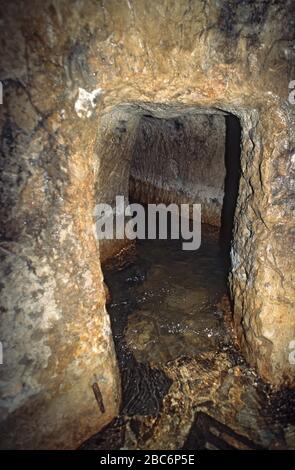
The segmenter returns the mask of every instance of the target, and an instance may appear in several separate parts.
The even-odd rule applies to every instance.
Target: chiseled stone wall
[[[294,108],[288,101],[288,84],[294,77],[293,0],[259,2],[164,0],[53,1],[1,2],[2,13],[0,75],[4,90],[4,98],[0,110],[2,148],[1,161],[1,337],[4,353],[4,364],[0,366],[1,382],[1,446],[14,448],[75,447],[117,414],[120,398],[120,384],[105,301],[98,248],[93,235],[93,209],[98,197],[104,198],[99,185],[103,178],[111,182],[110,174],[102,172],[105,145],[112,147],[102,131],[114,109],[121,103],[179,103],[228,111],[239,117],[242,129],[241,179],[232,252],[233,267],[231,280],[236,328],[245,357],[265,378],[276,386],[295,385],[295,366],[288,363],[289,344],[295,337],[294,302],[294,227]],[[92,384],[98,383],[104,406],[95,401]],[[114,155],[110,168],[121,167]]]
[[[221,111],[180,105],[169,105],[145,103],[126,103],[114,107],[103,116],[98,131],[95,150],[100,162],[95,188],[95,199],[97,203],[107,203],[115,208],[117,194],[124,197],[127,206],[130,197],[143,203],[202,203],[202,222],[219,226],[224,193],[225,167],[225,119]],[[100,259],[103,264],[121,250],[130,246],[130,240],[100,240]]]
[[[130,169],[131,181],[131,194],[134,199],[146,203],[191,203],[198,203],[202,205],[202,222],[219,226],[221,222],[221,213],[224,195],[225,165],[225,117],[217,114],[200,114],[197,111],[167,119],[155,118],[152,114],[143,116],[140,120]]]

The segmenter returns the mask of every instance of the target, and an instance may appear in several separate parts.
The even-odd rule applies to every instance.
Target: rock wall
[[[202,222],[219,226],[224,194],[225,166],[225,119],[221,111],[180,105],[165,105],[145,103],[134,103],[115,106],[103,115],[96,139],[95,153],[100,162],[95,187],[95,203],[106,203],[115,208],[117,194],[124,197],[127,205],[130,197],[144,203],[153,202],[180,203],[202,203]],[[121,250],[130,247],[130,240],[104,240],[100,240],[100,259],[103,264]]]
[[[221,214],[224,194],[225,166],[225,120],[223,116],[216,114],[198,114],[196,110],[195,113],[181,115],[174,118],[166,119],[155,118],[152,114],[143,116],[138,125],[137,134],[130,171],[131,179],[131,186],[130,193],[134,200],[146,203],[198,203],[202,204],[202,222],[214,225],[220,225]]]
[[[115,208],[117,194],[125,197],[127,206],[128,202],[130,165],[139,119],[139,111],[137,107],[125,106],[118,106],[103,115],[96,137],[95,151],[96,157],[99,162],[98,172],[95,184],[95,198],[96,204],[105,203],[110,205]],[[102,263],[108,261],[113,255],[130,246],[130,241],[126,239],[120,240],[114,239],[110,240],[104,239],[100,241],[100,259]]]
[[[3,103],[0,108],[2,150],[1,159],[1,338],[5,364],[0,365],[1,383],[1,446],[16,448],[73,447],[100,428],[117,413],[120,393],[119,379],[105,301],[98,247],[93,236],[93,209],[98,198],[107,200],[106,186],[111,187],[112,177],[122,167],[114,155],[107,174],[103,171],[105,154],[115,143],[106,138],[103,129],[112,113],[121,103],[172,103],[225,110],[239,117],[242,129],[241,177],[232,250],[232,269],[231,282],[236,330],[245,356],[261,375],[276,386],[295,385],[295,366],[289,363],[289,344],[295,337],[294,302],[294,194],[294,106],[288,100],[290,80],[295,80],[294,53],[294,2],[290,0],[251,2],[219,1],[125,0],[46,1],[2,2],[1,55],[0,79],[3,85]],[[94,383],[98,384],[103,400],[96,400],[92,388]]]

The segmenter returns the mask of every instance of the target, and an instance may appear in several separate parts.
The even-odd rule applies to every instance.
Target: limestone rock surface
[[[273,0],[262,2],[164,0],[52,1],[1,1],[1,36],[0,79],[3,85],[3,103],[0,107],[1,144],[1,339],[5,363],[1,367],[1,446],[13,448],[73,448],[117,414],[120,398],[120,383],[105,301],[99,249],[93,234],[93,208],[98,201],[107,201],[113,180],[128,188],[128,171],[115,178],[135,136],[136,110],[143,102],[203,107],[222,110],[239,117],[242,129],[241,176],[235,219],[231,283],[235,326],[244,355],[263,377],[277,387],[295,385],[295,366],[289,362],[289,345],[295,338],[294,295],[294,213],[295,106],[288,100],[290,81],[295,79],[294,44],[294,0]],[[104,413],[95,399],[92,384],[98,383],[104,403]],[[124,103],[133,110],[130,120],[125,118]]]

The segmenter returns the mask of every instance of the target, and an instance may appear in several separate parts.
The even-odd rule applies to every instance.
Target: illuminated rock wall
[[[4,92],[0,113],[2,134],[1,175],[1,338],[5,363],[0,366],[1,382],[1,446],[15,448],[74,447],[117,415],[120,398],[120,383],[105,301],[98,247],[93,235],[93,209],[98,199],[106,201],[105,186],[112,187],[112,173],[104,173],[105,135],[103,131],[113,110],[121,103],[172,103],[223,110],[239,117],[242,130],[241,176],[233,241],[231,282],[235,326],[244,355],[263,377],[276,386],[295,385],[295,368],[289,362],[289,342],[295,338],[294,301],[294,202],[294,107],[288,101],[288,84],[295,76],[292,19],[294,15],[292,1],[247,2],[221,1],[204,2],[140,0],[98,2],[89,0],[73,2],[67,0],[36,2],[2,2],[1,7],[5,28],[1,29],[1,76]],[[94,382],[98,385],[104,405],[97,401],[92,389]],[[113,154],[113,172],[122,167]],[[122,185],[128,185],[127,171],[121,177]],[[115,143],[110,140],[109,151]]]

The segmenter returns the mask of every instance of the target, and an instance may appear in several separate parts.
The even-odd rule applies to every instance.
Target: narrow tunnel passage
[[[155,238],[137,240],[126,253],[114,257],[104,265],[104,277],[109,290],[109,311],[122,382],[122,402],[120,416],[104,431],[85,444],[85,448],[118,448],[123,445],[159,448],[166,443],[176,448],[179,435],[189,448],[197,434],[199,448],[206,448],[211,442],[209,428],[214,427],[228,437],[215,442],[216,448],[258,448],[269,443],[262,437],[269,424],[260,411],[262,397],[265,392],[254,371],[250,370],[235,347],[231,329],[231,310],[228,292],[227,277],[230,270],[230,248],[240,179],[241,127],[238,117],[214,111],[156,117],[153,113],[143,113],[137,126],[129,170],[128,198],[131,203],[142,204],[146,209],[149,204],[168,204],[200,203],[202,208],[202,240],[199,250],[187,251],[182,250],[182,240]],[[233,390],[238,397],[243,389],[248,392],[238,405],[234,399],[228,399],[226,390]],[[238,423],[235,414],[237,405],[246,418]],[[225,429],[219,421],[225,412],[228,418],[229,427]],[[191,422],[191,434],[185,435],[183,430],[189,427]],[[152,423],[159,418],[160,422],[154,430]],[[173,400],[181,405],[176,408],[172,406]],[[197,420],[190,422],[195,412]],[[276,440],[280,431],[274,431]],[[201,404],[200,397],[206,397]]]
[[[223,315],[219,303],[227,294],[227,276],[230,265],[230,248],[235,206],[237,198],[240,173],[240,126],[238,118],[230,115],[198,114],[194,116],[181,116],[165,119],[156,118],[151,115],[143,115],[139,124],[130,171],[129,200],[140,204],[164,204],[200,203],[203,210],[202,216],[201,245],[199,249],[191,251],[183,250],[182,240],[171,239],[173,218],[168,216],[168,240],[161,240],[157,229],[157,240],[138,240],[136,248],[137,261],[134,282],[137,286],[131,289],[136,305],[128,319],[125,335],[127,345],[139,362],[165,363],[182,355],[193,356],[201,351],[216,350],[227,337],[222,319]],[[131,283],[132,273],[127,275]]]
[[[241,128],[239,120],[237,117],[229,114],[225,117],[226,123],[225,157],[225,164],[226,172],[224,184],[224,196],[221,216],[220,239],[220,243],[225,255],[228,269],[230,269],[230,249],[232,237],[234,221],[234,216],[238,194],[239,186],[239,182],[241,174],[241,164],[240,160],[241,152]]]

